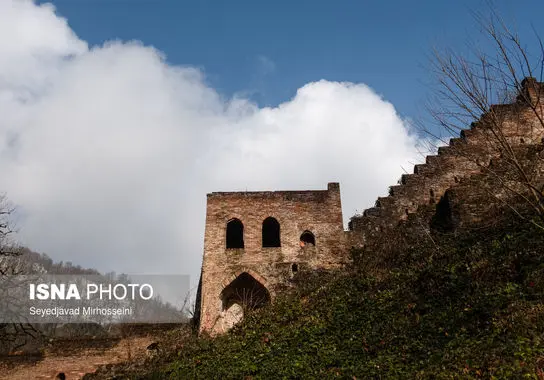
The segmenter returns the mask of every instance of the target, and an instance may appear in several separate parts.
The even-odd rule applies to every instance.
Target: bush
[[[200,339],[185,348],[160,375],[175,378],[384,378],[515,378],[541,376],[544,359],[544,258],[541,251],[544,244],[542,233],[528,225],[502,230],[496,227],[493,233],[477,234],[473,232],[460,237],[444,236],[435,237],[435,243],[440,241],[440,250],[433,244],[410,245],[410,238],[397,250],[395,262],[389,262],[388,277],[378,276],[354,266],[347,271],[324,274],[303,273],[298,277],[299,287],[291,293],[280,297],[275,304],[254,313],[228,334],[214,339]]]

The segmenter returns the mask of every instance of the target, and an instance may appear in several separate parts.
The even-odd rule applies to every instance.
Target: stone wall
[[[239,319],[240,309],[239,305],[232,308],[226,303],[224,290],[244,273],[248,274],[267,290],[272,300],[277,289],[287,285],[294,271],[306,269],[331,268],[343,265],[346,261],[346,246],[341,207],[340,188],[338,183],[328,183],[328,190],[306,191],[239,192],[225,192],[207,194],[207,206],[203,262],[199,295],[200,305],[200,330],[218,334],[229,328],[234,321]],[[280,247],[263,247],[262,240],[263,221],[269,217],[274,217],[280,224]],[[243,223],[244,248],[227,248],[227,223],[235,218]],[[301,248],[300,236],[305,231],[309,231],[315,236],[315,245],[308,244]],[[249,289],[235,289],[240,293]]]
[[[468,129],[460,131],[460,137],[450,139],[449,144],[439,148],[437,154],[426,157],[426,163],[414,166],[414,173],[403,175],[399,184],[390,187],[389,196],[377,198],[375,207],[365,210],[363,214],[351,218],[348,232],[343,231],[339,183],[329,183],[327,190],[311,191],[238,192],[208,194],[203,264],[197,300],[196,316],[200,323],[200,330],[214,334],[225,331],[240,319],[244,311],[242,296],[235,300],[237,292],[254,287],[262,300],[271,301],[279,289],[289,285],[289,280],[297,270],[334,268],[348,263],[348,248],[367,245],[380,240],[386,228],[393,228],[404,221],[416,219],[418,209],[430,213],[427,228],[449,230],[482,223],[497,216],[496,201],[511,202],[513,197],[505,192],[502,181],[506,178],[514,189],[524,190],[516,179],[497,175],[501,171],[507,171],[512,162],[503,156],[504,148],[497,145],[497,134],[533,175],[544,183],[544,84],[529,78],[524,80],[517,99],[511,104],[494,106]],[[281,247],[262,247],[262,223],[269,216],[280,222]],[[226,225],[233,218],[240,220],[244,227],[244,248],[226,248]],[[311,231],[317,244],[301,246],[300,238],[303,231]]]
[[[533,199],[528,194],[528,189],[525,185],[523,180],[519,178],[516,172],[511,170],[511,164],[508,159],[498,157],[490,163],[490,171],[486,171],[465,179],[458,184],[448,189],[436,207],[436,212],[431,223],[432,227],[448,232],[470,229],[476,226],[480,229],[493,226],[499,223],[502,218],[510,219],[513,213],[523,214],[527,213],[534,214],[532,206]],[[515,148],[517,161],[533,184],[538,188],[544,188],[544,143],[537,143],[527,146],[519,146]]]
[[[468,129],[460,131],[460,137],[450,139],[449,144],[438,149],[438,154],[427,156],[425,164],[415,165],[413,174],[403,174],[399,184],[390,187],[389,196],[377,198],[375,207],[365,210],[363,214],[351,218],[349,226],[351,232],[349,240],[352,246],[361,246],[374,239],[378,239],[383,229],[396,226],[400,221],[405,220],[421,206],[436,203],[442,198],[447,190],[476,175],[489,171],[491,163],[502,155],[503,148],[497,145],[496,126],[500,125],[499,136],[513,148],[540,144],[544,137],[543,117],[544,85],[529,77],[523,81],[523,86],[515,102],[511,104],[491,106],[490,111]]]

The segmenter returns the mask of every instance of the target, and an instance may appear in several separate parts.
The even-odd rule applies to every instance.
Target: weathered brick
[[[220,334],[232,325],[234,316],[227,312],[222,295],[223,290],[245,272],[267,289],[273,300],[276,288],[288,285],[294,263],[296,269],[309,268],[313,269],[338,267],[346,262],[346,238],[343,228],[343,224],[339,183],[328,183],[328,190],[308,191],[234,192],[212,193],[207,195],[207,206],[203,264],[201,276],[200,303],[200,330]],[[243,223],[244,249],[226,249],[226,223],[233,218],[239,219]],[[279,222],[281,247],[263,247],[262,240],[263,221],[270,216]],[[303,231],[310,231],[315,237],[315,246],[301,247],[300,240]]]
[[[491,218],[495,210],[491,201],[493,188],[477,187],[481,184],[494,184],[488,173],[500,170],[509,162],[501,158],[501,149],[497,145],[497,133],[512,149],[529,158],[521,160],[544,185],[544,165],[541,160],[544,149],[543,103],[544,85],[530,78],[523,81],[522,91],[514,103],[494,106],[467,130],[461,131],[460,138],[451,138],[448,146],[440,147],[436,155],[426,156],[425,164],[415,165],[414,174],[404,174],[399,185],[391,186],[388,197],[378,198],[375,206],[351,218],[348,232],[343,231],[339,183],[330,183],[327,190],[313,191],[239,192],[208,194],[203,263],[197,303],[201,332],[222,333],[237,321],[243,308],[237,307],[231,310],[225,295],[241,289],[238,285],[243,277],[246,285],[250,283],[269,294],[267,301],[273,299],[277,289],[288,286],[293,269],[312,269],[337,267],[346,264],[348,247],[365,245],[381,239],[385,230],[414,219],[414,213],[436,203],[437,216],[441,209],[455,213],[437,221],[445,229],[450,223],[455,228]],[[262,223],[268,217],[274,217],[280,224],[281,247],[262,248]],[[238,218],[244,225],[244,249],[226,249],[226,224],[232,218]],[[306,229],[315,235],[316,246],[300,248],[300,236]],[[498,196],[507,203],[507,195],[503,192]],[[486,170],[493,164],[492,171]]]

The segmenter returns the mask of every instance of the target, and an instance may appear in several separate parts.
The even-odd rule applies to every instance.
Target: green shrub
[[[492,233],[436,237],[434,244],[400,245],[394,260],[389,262],[388,276],[379,276],[355,266],[346,271],[326,273],[301,273],[297,278],[299,286],[290,293],[279,297],[275,304],[253,313],[226,335],[214,339],[204,338],[187,345],[167,367],[162,369],[161,377],[182,378],[268,379],[278,378],[537,378],[544,364],[544,262],[542,233],[526,225],[510,228],[506,234],[497,229]]]

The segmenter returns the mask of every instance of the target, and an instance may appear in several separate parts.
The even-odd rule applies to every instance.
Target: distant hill
[[[71,261],[66,262],[60,261],[56,262],[45,253],[39,253],[25,247],[21,249],[21,254],[19,258],[22,262],[26,263],[26,267],[30,269],[33,272],[55,274],[70,274],[93,275],[100,275],[101,273],[95,269],[88,268],[84,268],[79,265],[74,265]]]

